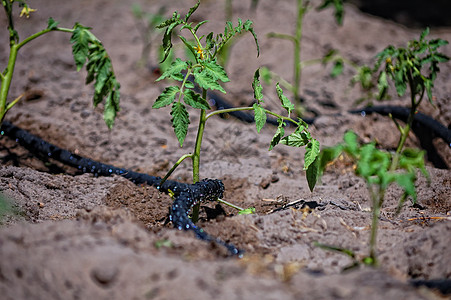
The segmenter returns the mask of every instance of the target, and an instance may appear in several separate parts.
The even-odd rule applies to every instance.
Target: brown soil
[[[340,161],[331,167],[313,193],[308,189],[301,163],[304,151],[277,146],[271,153],[266,150],[275,129],[268,125],[257,135],[254,125],[219,118],[208,123],[203,146],[201,177],[222,179],[226,187],[225,200],[242,207],[256,207],[255,215],[237,215],[236,211],[215,203],[204,203],[200,224],[205,231],[246,251],[242,259],[230,258],[222,247],[197,240],[192,233],[174,230],[167,218],[172,199],[151,187],[135,185],[122,177],[93,177],[87,174],[81,175],[54,161],[43,162],[4,136],[0,140],[3,164],[0,170],[0,189],[13,208],[1,218],[0,241],[0,293],[3,299],[387,299],[435,299],[447,296],[431,289],[412,287],[410,280],[451,279],[451,172],[428,166],[432,183],[419,177],[417,206],[406,202],[400,214],[395,214],[401,190],[390,186],[383,208],[378,237],[379,268],[362,267],[346,272],[341,271],[353,262],[348,256],[314,247],[315,242],[343,247],[356,252],[358,259],[368,254],[371,206],[364,181],[352,174],[352,165]],[[49,16],[61,22],[60,26],[71,27],[75,21],[91,27],[109,51],[122,88],[121,109],[114,128],[110,132],[102,120],[101,108],[91,108],[91,86],[83,86],[85,72],[76,73],[68,34],[52,33],[23,48],[18,57],[11,98],[23,93],[27,96],[6,116],[8,120],[54,144],[79,154],[109,164],[159,176],[194,145],[196,117],[192,112],[191,129],[183,148],[179,148],[171,127],[168,109],[152,110],[151,105],[166,84],[153,82],[156,78],[149,68],[136,68],[141,49],[141,39],[127,1],[110,0],[44,1],[33,1],[31,6],[39,10],[28,19],[22,18],[15,23],[22,38],[45,26]],[[250,1],[234,1],[234,18],[253,19],[260,40],[261,54],[257,59],[251,36],[244,36],[234,45],[227,69],[230,79],[226,98],[234,104],[250,104],[252,95],[251,82],[254,70],[263,64],[286,78],[291,79],[292,51],[289,42],[266,38],[269,31],[292,33],[295,15],[295,1],[276,2],[261,1],[255,13],[248,11]],[[361,93],[347,85],[354,72],[349,68],[337,79],[330,79],[328,67],[313,66],[303,70],[302,89],[307,106],[321,113],[311,132],[324,146],[338,143],[346,130],[354,129],[364,141],[377,140],[381,148],[394,149],[397,141],[397,130],[388,118],[375,115],[363,117],[346,113]],[[389,44],[402,45],[419,35],[420,31],[362,13],[355,6],[347,5],[344,26],[336,27],[330,11],[309,13],[305,20],[302,59],[317,58],[333,47],[356,63],[370,63],[375,54]],[[426,103],[420,109],[447,126],[451,123],[451,63],[443,64],[435,86],[436,108]],[[223,1],[203,1],[194,18],[211,20],[205,29],[219,31],[224,24]],[[150,12],[156,12],[164,3],[168,15],[175,10],[184,13],[194,1],[138,1]],[[186,163],[178,168],[172,178],[186,182],[190,181],[190,166]],[[451,165],[451,150],[442,140],[435,140],[440,155]],[[264,86],[266,104],[276,108],[274,86]],[[451,28],[434,28],[431,36],[451,40]],[[1,47],[0,54],[3,68],[7,59],[7,47]],[[418,139],[413,134],[408,141],[409,146],[419,147]],[[7,31],[1,30],[1,43],[7,44]],[[282,209],[283,205],[296,200],[299,204]],[[451,46],[445,46],[442,51],[451,56]],[[0,21],[3,30],[7,25],[3,17]],[[405,104],[406,98],[392,103]]]

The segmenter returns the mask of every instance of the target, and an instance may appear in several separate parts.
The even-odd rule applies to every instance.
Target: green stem
[[[383,201],[384,193],[379,186],[377,193],[369,187],[371,195],[373,208],[372,222],[371,226],[370,241],[370,252],[369,256],[371,260],[370,264],[376,267],[377,263],[376,251],[377,239],[378,223],[380,215],[380,211]]]
[[[231,207],[240,211],[244,210],[244,209],[229,202],[222,199],[217,199],[217,201],[221,203]]]
[[[205,129],[206,119],[206,109],[201,109],[197,134],[194,153],[191,156],[193,164],[193,183],[196,183],[200,181],[200,174],[199,170],[200,162],[200,154],[203,135]],[[195,224],[198,220],[199,214],[200,202],[193,207],[192,220]],[[207,90],[203,88],[202,93],[202,98],[206,99]]]
[[[301,45],[302,33],[303,19],[305,11],[303,4],[303,0],[297,0],[297,12],[296,29],[294,43],[294,86],[293,84],[294,90],[294,95],[296,103],[300,103],[300,98],[299,93],[301,78],[301,68],[300,64],[301,62],[300,58],[301,52]]]
[[[408,79],[411,97],[411,103],[410,112],[405,126],[403,127],[397,126],[401,134],[397,147],[396,152],[393,158],[392,163],[390,167],[390,171],[394,171],[398,166],[399,161],[399,157],[403,149],[408,136],[411,129],[418,106],[419,106],[424,95],[424,87],[421,94],[419,94],[419,98],[417,102],[416,98],[416,94],[414,91],[415,89],[412,77],[409,74]]]
[[[236,107],[238,108],[233,108],[218,110],[216,110],[206,115],[205,119],[207,119],[215,115],[226,113],[229,113],[239,111],[247,111],[255,109],[252,107]],[[297,125],[299,125],[299,122],[296,121],[291,118],[283,116],[266,109],[264,109],[266,114],[272,115],[283,120],[287,121],[292,122]]]
[[[7,105],[6,103],[14,71],[17,54],[19,48],[16,44],[12,44],[10,48],[10,53],[7,67],[3,75],[2,79],[2,83],[0,89],[0,124],[2,123],[5,115],[7,111]]]
[[[179,159],[167,173],[161,181],[160,184],[160,186],[167,180],[177,167],[182,163],[184,159],[192,157],[192,154],[186,154],[179,158]]]
[[[0,98],[0,124],[2,123],[6,113],[13,105],[7,105],[7,99],[14,72],[17,55],[18,52],[21,47],[40,36],[52,31],[73,32],[73,29],[61,28],[52,29],[45,29],[30,36],[23,40],[23,41],[16,44],[14,40],[11,40],[10,51],[7,68],[6,68],[1,77]],[[19,97],[15,100],[20,99]],[[15,101],[14,104],[18,101]]]

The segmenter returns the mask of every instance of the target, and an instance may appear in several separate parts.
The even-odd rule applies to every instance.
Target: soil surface
[[[4,299],[255,299],[438,299],[451,296],[411,282],[451,281],[451,171],[427,166],[432,182],[419,175],[417,205],[407,201],[398,215],[396,210],[401,191],[398,187],[389,187],[382,210],[377,243],[380,264],[378,268],[360,267],[343,272],[353,261],[347,256],[315,247],[315,242],[347,248],[355,252],[358,259],[367,255],[371,218],[371,205],[364,181],[352,173],[353,166],[344,159],[331,166],[313,192],[309,191],[302,168],[303,150],[279,146],[270,152],[266,150],[276,129],[268,124],[258,135],[253,125],[230,118],[209,119],[202,148],[201,177],[222,179],[226,187],[224,199],[242,207],[256,207],[255,215],[239,215],[232,208],[204,202],[199,225],[207,232],[246,251],[243,258],[230,257],[222,247],[197,240],[192,233],[175,230],[167,218],[172,199],[152,187],[135,185],[122,177],[94,177],[50,160],[40,159],[4,136],[0,140],[2,163],[0,170],[0,189],[10,207],[1,216],[0,243],[0,293]],[[108,50],[121,85],[121,109],[113,129],[108,130],[102,119],[102,106],[92,107],[92,86],[84,86],[85,71],[76,72],[68,34],[55,32],[37,39],[20,50],[10,94],[11,100],[24,92],[25,96],[7,115],[7,120],[60,147],[101,162],[161,177],[179,157],[192,150],[198,116],[191,111],[191,126],[184,147],[180,148],[173,133],[168,108],[153,111],[151,105],[168,83],[157,82],[155,50],[150,51],[148,65],[139,68],[142,45],[139,27],[131,12],[131,2],[115,0],[35,1],[31,6],[38,9],[30,18],[16,19],[16,26],[22,39],[46,26],[49,16],[60,22],[61,27],[72,27],[75,22],[90,26]],[[259,66],[266,66],[291,82],[292,75],[292,45],[288,41],[266,38],[268,32],[293,33],[295,21],[295,1],[261,1],[254,12],[249,9],[251,1],[234,1],[232,17],[253,20],[262,52],[257,58],[252,36],[246,34],[234,44],[226,70],[231,80],[226,86],[228,92],[224,97],[234,105],[252,104],[252,75]],[[329,74],[331,66],[314,65],[303,69],[301,87],[306,107],[320,113],[310,131],[324,147],[338,143],[346,130],[354,129],[365,142],[376,140],[379,147],[391,150],[396,147],[398,132],[389,118],[377,115],[352,115],[347,112],[361,95],[361,90],[348,86],[355,70],[346,66],[343,75],[333,80]],[[363,13],[355,6],[347,5],[343,27],[337,27],[330,10],[319,12],[312,10],[305,19],[302,60],[319,58],[333,48],[357,64],[371,63],[374,55],[390,44],[403,47],[409,39],[418,38],[421,31]],[[419,109],[448,127],[451,123],[451,63],[442,64],[434,89],[435,106],[426,103]],[[203,1],[193,18],[198,21],[208,19],[205,30],[221,32],[225,21],[223,1]],[[164,5],[167,17],[177,10],[184,15],[194,1],[137,1],[149,12],[156,13]],[[444,141],[435,138],[434,144],[447,166],[451,166],[451,151]],[[184,182],[190,182],[191,166],[183,162],[171,178]],[[264,86],[266,105],[278,110],[274,85]],[[451,27],[431,28],[431,36],[451,40]],[[0,38],[3,45],[7,45],[6,21],[2,16]],[[8,47],[0,47],[1,66],[6,66]],[[418,138],[412,134],[407,142],[410,147],[420,147]],[[407,105],[409,99],[403,98],[390,104]],[[442,51],[451,57],[451,46],[445,46]],[[157,36],[153,49],[161,42]]]

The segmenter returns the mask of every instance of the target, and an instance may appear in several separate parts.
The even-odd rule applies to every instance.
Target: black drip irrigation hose
[[[95,176],[104,176],[119,175],[128,179],[136,184],[147,184],[156,188],[160,191],[168,194],[171,193],[174,199],[171,209],[170,218],[175,228],[182,230],[192,230],[199,239],[209,242],[215,242],[223,246],[233,255],[241,256],[243,251],[232,245],[210,235],[194,224],[188,216],[190,209],[196,204],[202,201],[214,201],[223,196],[224,186],[220,180],[206,179],[194,184],[181,183],[173,180],[167,180],[161,185],[161,178],[101,163],[88,158],[82,157],[43,140],[40,138],[6,121],[4,121],[1,127],[1,135],[7,136],[15,141],[32,153],[45,156],[51,158],[69,166],[74,167],[84,173],[91,173]]]

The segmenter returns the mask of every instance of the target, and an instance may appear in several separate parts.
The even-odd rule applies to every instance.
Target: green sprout
[[[336,50],[331,50],[322,58],[314,59],[305,61],[301,61],[301,50],[302,42],[304,17],[312,7],[309,0],[297,0],[297,14],[295,31],[294,35],[270,32],[267,37],[287,40],[292,42],[294,46],[293,83],[291,84],[275,73],[271,72],[268,68],[262,68],[262,75],[266,82],[268,83],[275,79],[281,81],[281,83],[293,93],[296,105],[296,112],[299,116],[303,114],[303,110],[301,103],[300,89],[301,79],[301,72],[304,67],[320,63],[325,64],[332,62],[334,64],[331,73],[331,77],[336,77],[342,73],[345,62],[349,63],[354,66],[354,64],[340,56]],[[324,0],[322,4],[316,8],[318,10],[322,10],[331,6],[335,8],[334,16],[338,24],[341,25],[343,21],[344,11],[343,0]]]
[[[429,181],[429,175],[425,167],[424,152],[416,149],[404,148],[405,142],[410,131],[417,110],[425,94],[432,104],[432,89],[439,70],[438,64],[450,60],[447,56],[437,51],[439,47],[449,43],[441,39],[425,40],[430,31],[427,29],[422,32],[419,40],[411,40],[406,48],[389,46],[376,56],[376,62],[373,68],[365,67],[357,74],[355,80],[360,82],[363,87],[369,89],[377,86],[378,92],[374,94],[378,100],[385,99],[389,88],[389,80],[393,80],[397,93],[400,97],[410,90],[410,112],[406,124],[403,126],[393,119],[400,133],[398,144],[395,152],[393,153],[377,149],[375,143],[360,145],[356,134],[348,131],[344,136],[344,142],[336,146],[321,150],[320,158],[320,173],[326,168],[327,164],[343,153],[350,157],[356,164],[355,174],[361,177],[366,181],[372,203],[372,224],[369,244],[370,248],[369,255],[362,260],[364,264],[377,265],[376,247],[378,222],[386,191],[390,184],[395,183],[403,189],[403,194],[399,201],[397,212],[401,209],[407,197],[411,197],[414,204],[417,196],[415,184],[418,169]],[[377,85],[370,82],[373,77],[377,77]],[[385,64],[381,71],[378,70]]]
[[[46,28],[22,40],[19,39],[19,35],[14,26],[13,9],[14,3],[17,2],[22,9],[21,16],[25,15],[29,18],[29,14],[36,10],[30,8],[26,1],[20,0],[2,0],[2,4],[8,21],[9,41],[10,52],[7,66],[0,75],[1,84],[0,91],[0,125],[6,114],[22,97],[22,95],[9,102],[8,101],[8,95],[14,72],[18,51],[25,45],[37,38],[50,32],[55,31],[64,32],[72,34],[71,39],[73,55],[78,72],[86,65],[87,74],[86,81],[86,85],[94,81],[94,88],[93,103],[95,107],[104,100],[104,111],[103,116],[106,123],[109,128],[113,126],[116,115],[119,110],[120,86],[116,79],[110,58],[100,40],[91,33],[89,28],[76,23],[73,28],[66,28],[58,27],[58,23],[50,17]]]
[[[308,125],[301,119],[295,120],[290,117],[290,113],[294,109],[294,105],[284,96],[281,88],[277,84],[277,92],[283,108],[287,111],[288,115],[283,116],[263,108],[263,97],[259,69],[255,73],[252,85],[256,102],[252,107],[241,107],[214,111],[207,113],[210,108],[206,98],[207,90],[215,90],[225,93],[222,84],[230,81],[223,67],[218,64],[216,57],[223,47],[235,36],[243,32],[248,32],[252,34],[259,54],[259,44],[250,19],[244,22],[238,18],[238,26],[233,26],[232,22],[227,21],[223,33],[216,34],[212,33],[199,36],[198,31],[207,21],[202,21],[196,24],[189,22],[190,16],[195,12],[199,5],[200,1],[183,17],[175,11],[171,18],[157,26],[166,29],[163,39],[163,45],[165,53],[165,58],[169,56],[172,46],[173,31],[179,26],[190,33],[193,39],[189,41],[183,36],[177,35],[185,46],[193,55],[194,61],[177,58],[158,80],[171,79],[180,82],[180,85],[173,85],[165,88],[153,105],[155,109],[171,105],[171,120],[174,131],[181,147],[187,134],[190,121],[188,107],[200,110],[200,115],[196,139],[193,152],[182,156],[173,166],[162,180],[163,183],[185,159],[191,158],[193,166],[193,183],[199,182],[199,171],[201,147],[206,122],[209,118],[219,114],[236,111],[253,110],[258,133],[265,126],[267,114],[277,117],[279,124],[275,135],[270,144],[270,150],[279,143],[296,147],[306,146],[306,150],[304,164],[310,189],[316,184],[319,149],[319,142],[313,138],[308,131]],[[295,131],[285,137],[284,128],[288,122],[295,125]],[[198,218],[199,203],[193,210],[192,220],[196,222]],[[195,89],[195,83],[202,89],[199,94]]]

